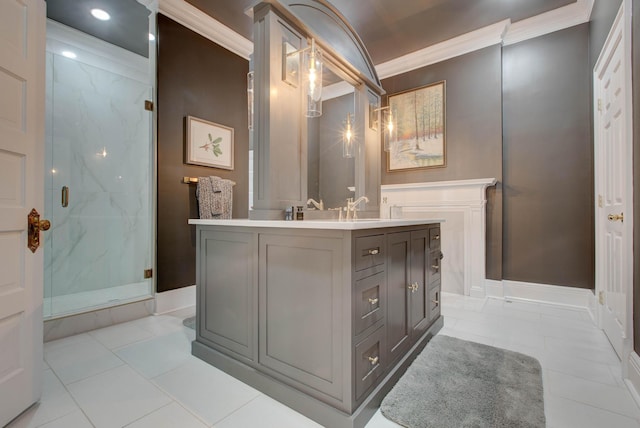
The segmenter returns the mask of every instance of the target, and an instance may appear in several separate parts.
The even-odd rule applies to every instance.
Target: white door
[[[45,0],[0,0],[0,426],[3,426],[40,398],[42,363],[42,291],[43,286],[42,249],[33,254],[27,247],[27,217],[32,208],[43,211],[44,165],[43,157],[44,143]]]
[[[630,16],[629,1],[624,0],[620,10],[596,65],[594,77],[595,113],[596,206],[596,267],[597,289],[600,302],[600,319],[601,325],[621,360],[626,362],[632,341],[632,206],[632,157],[630,37]]]

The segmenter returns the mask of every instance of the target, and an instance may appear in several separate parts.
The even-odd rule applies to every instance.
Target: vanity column
[[[299,120],[303,117],[302,104],[303,96],[300,83],[294,80],[299,78],[300,67],[294,78],[283,72],[285,64],[283,53],[284,49],[298,50],[307,46],[306,39],[268,4],[261,4],[254,11],[254,124],[253,135],[254,157],[254,193],[253,210],[249,213],[250,218],[258,220],[283,219],[283,211],[287,206],[303,205],[307,198],[307,137],[306,120]]]

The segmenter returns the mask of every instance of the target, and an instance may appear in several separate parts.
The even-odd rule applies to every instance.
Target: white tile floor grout
[[[201,428],[205,427],[224,428],[292,428],[319,427],[314,422],[191,355],[190,343],[195,337],[194,331],[183,326],[182,320],[193,315],[193,308],[165,315],[149,317],[45,343],[44,386],[42,400],[10,424],[7,428],[41,427],[51,428],[118,427],[141,428]],[[586,311],[543,304],[474,298],[444,294],[442,311],[446,323],[440,333],[525,353],[538,359],[542,365],[547,428],[640,427],[640,412],[621,378],[619,361],[602,331],[596,328]],[[398,428],[378,411],[366,428]]]

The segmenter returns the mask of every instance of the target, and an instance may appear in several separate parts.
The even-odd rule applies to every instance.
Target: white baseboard
[[[571,307],[575,307],[588,310],[595,321],[595,298],[594,293],[590,290],[556,285],[552,285],[506,280],[499,281],[493,280],[485,280],[485,288],[487,297],[491,297],[538,302]]]
[[[628,364],[628,377],[625,382],[633,398],[638,406],[640,406],[640,393],[639,395],[640,387],[640,356],[635,352],[631,352],[629,357]]]
[[[155,308],[154,315],[162,314],[189,307],[195,306],[196,302],[196,285],[194,285],[155,294]]]

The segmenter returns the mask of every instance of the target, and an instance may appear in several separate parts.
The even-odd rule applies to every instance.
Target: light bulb
[[[103,10],[98,8],[95,8],[91,10],[91,12],[92,16],[97,19],[102,21],[106,21],[110,19],[110,14]]]

